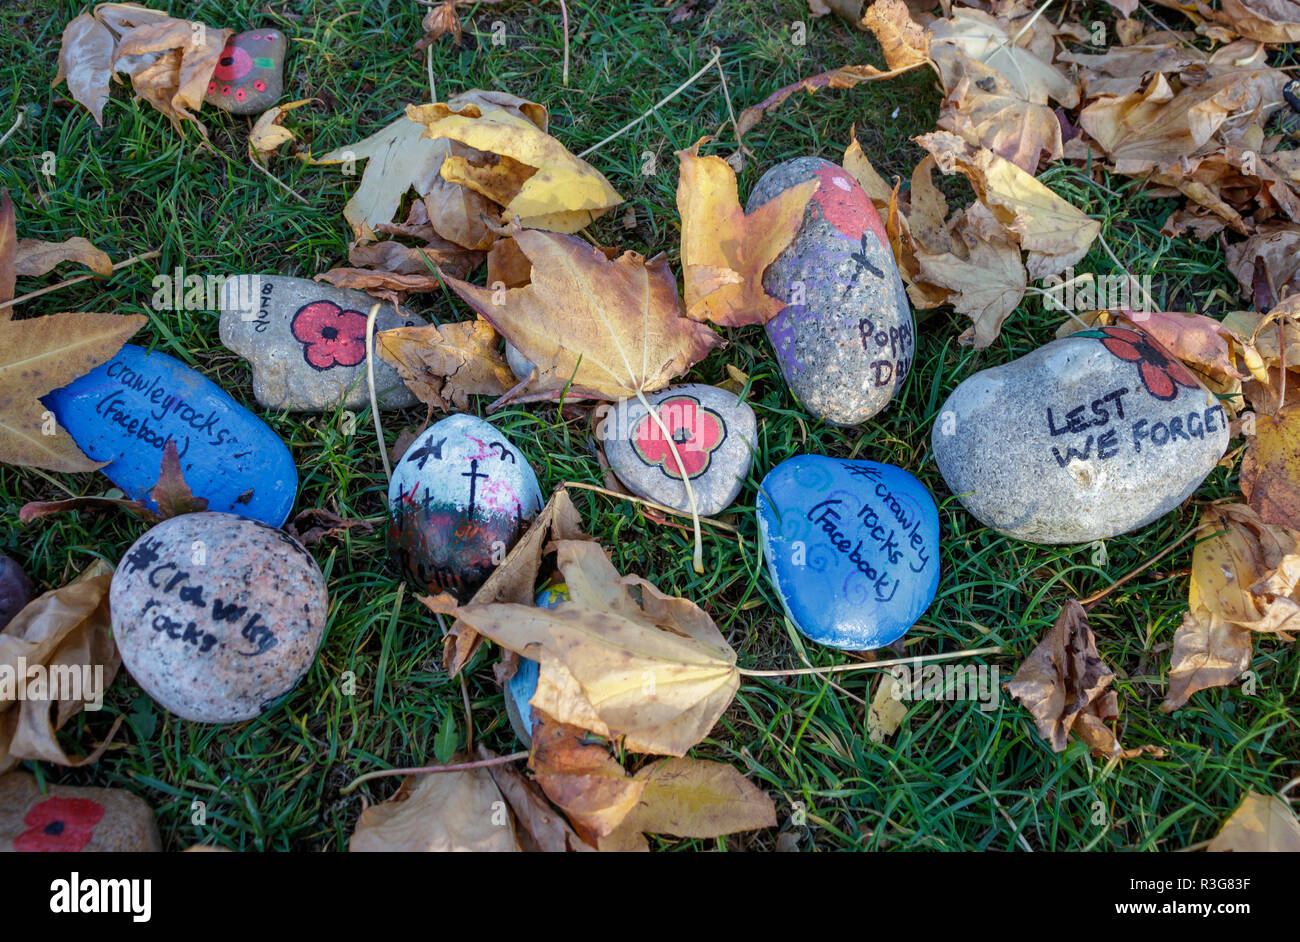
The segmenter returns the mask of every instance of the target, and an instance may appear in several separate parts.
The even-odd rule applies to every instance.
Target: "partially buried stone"
[[[507,341],[505,345],[505,359],[514,376],[521,382],[529,378],[535,369],[534,364],[523,355],[514,345]]]
[[[686,385],[647,395],[676,446],[680,467],[660,425],[638,399],[624,399],[606,415],[602,423],[605,453],[616,476],[635,494],[687,513],[691,509],[681,471],[685,471],[694,492],[699,514],[706,516],[721,512],[734,501],[749,471],[756,446],[756,421],[752,408],[727,391],[706,385]]]
[[[507,715],[516,734],[525,745],[531,745],[531,734],[537,723],[537,718],[530,703],[536,692],[539,679],[539,662],[519,656],[515,672],[506,684],[506,699]],[[535,600],[536,607],[549,608],[571,600],[567,584],[561,582],[540,591]]]
[[[12,558],[0,553],[0,629],[4,628],[14,616],[24,608],[32,598],[33,588],[29,579],[21,567]]]
[[[44,794],[31,774],[24,772],[13,772],[0,777],[0,852],[161,852],[160,836],[152,810],[143,799],[125,790],[50,784]]]
[[[275,29],[259,29],[233,35],[226,43],[208,86],[204,101],[232,113],[242,115],[259,113],[274,105],[281,97],[283,90],[283,73],[287,44],[284,34]]]
[[[293,689],[312,664],[325,628],[328,599],[323,575],[309,551],[283,531],[246,518],[210,512],[173,517],[152,528],[130,547],[114,574],[109,595],[114,637],[126,668],[143,689],[163,707],[185,719],[218,724],[255,719]]]
[[[757,183],[745,208],[748,214],[791,186],[816,178],[820,185],[807,206],[800,230],[783,253],[768,267],[763,280],[765,291],[788,305],[765,328],[784,376],[794,396],[812,415],[838,426],[860,425],[886,407],[903,384],[914,357],[914,319],[884,228],[873,205],[855,179],[839,166],[814,156],[791,159],[770,169]]]
[[[223,344],[248,360],[253,370],[253,393],[258,402],[269,409],[319,412],[337,408],[360,409],[369,404],[366,370],[366,327],[368,312],[375,301],[364,293],[325,285],[306,279],[267,275],[239,275],[226,280],[222,286],[219,332]],[[417,401],[390,364],[377,357],[375,364],[375,389],[381,407],[393,409],[414,406]],[[424,319],[400,316],[391,304],[382,304],[376,318],[375,331],[425,324]]]
[[[101,471],[130,497],[157,509],[149,495],[158,482],[164,447],[168,440],[175,441],[183,477],[195,496],[207,499],[209,510],[235,513],[278,526],[285,521],[296,497],[297,468],[282,440],[263,422],[210,381],[171,356],[126,343],[113,358],[67,386],[49,393],[43,400],[84,453],[95,460],[109,462]]]
[[[543,506],[536,475],[517,448],[489,423],[470,415],[455,414],[436,423],[414,440],[394,469],[388,495],[393,524],[389,535],[402,567],[417,583],[435,593],[448,591],[464,602],[504,558],[506,552]]]
[[[848,650],[874,649],[896,641],[923,615],[936,594],[939,577],[939,526],[936,505],[927,490],[912,475],[897,467],[870,461],[803,455],[779,463],[763,480],[756,505],[768,572],[789,618],[804,635],[817,643]]]
[[[1223,455],[1229,442],[1228,419],[1223,407],[1175,357],[1146,335],[1132,329],[1114,326],[1074,333],[1007,364],[978,372],[958,385],[938,413],[931,434],[936,463],[949,489],[978,521],[1005,534],[1031,542],[1054,544],[1100,541],[1146,525],[1177,507],[1198,487]]]

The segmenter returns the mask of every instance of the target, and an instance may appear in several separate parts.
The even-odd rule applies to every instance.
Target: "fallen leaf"
[[[867,712],[867,727],[869,741],[880,743],[897,731],[908,710],[897,690],[900,680],[888,674],[882,674],[878,680],[876,692],[872,699]]]
[[[614,832],[598,841],[601,850],[648,850],[643,834],[661,834],[690,838],[712,838],[738,832],[777,826],[776,813],[773,801],[737,770],[727,764],[690,758],[672,758],[651,763],[637,773],[633,780],[645,783],[637,803]]]
[[[995,70],[1008,82],[1020,99],[1040,104],[1052,99],[1068,109],[1078,104],[1078,89],[1065,73],[1027,47],[1034,38],[1019,29],[1014,37],[1008,27],[983,11],[961,7],[953,10],[951,17],[938,19],[931,23],[930,53],[944,79],[945,89],[951,91],[957,81],[951,62],[960,53]]]
[[[1288,44],[1300,42],[1300,5],[1293,0],[1220,0],[1218,10],[1199,0],[1195,4],[1198,14],[1225,26],[1234,34],[1255,41],[1273,44]]]
[[[1294,527],[1300,522],[1300,407],[1293,405],[1280,409],[1276,414],[1256,414],[1253,434],[1247,436],[1248,445],[1240,470],[1240,485],[1249,505],[1266,524]]]
[[[97,274],[107,277],[113,273],[113,264],[109,256],[82,237],[74,237],[55,244],[34,239],[18,239],[13,265],[15,273],[20,276],[37,276],[44,275],[63,262],[70,261],[84,265]]]
[[[852,88],[864,82],[886,80],[913,70],[915,65],[883,72],[874,66],[865,65],[847,65],[803,79],[778,89],[761,102],[745,109],[736,122],[737,135],[743,136],[759,123],[768,113],[774,110],[800,90],[811,94],[823,88],[838,89]]]
[[[208,499],[195,497],[185,481],[181,470],[176,443],[170,439],[165,443],[158,482],[150,493],[150,498],[158,505],[160,517],[164,519],[184,514],[206,511],[208,505]]]
[[[996,339],[1004,321],[1018,307],[1028,283],[1019,248],[1005,241],[987,241],[972,232],[965,232],[964,237],[968,253],[964,259],[952,253],[937,255],[917,253],[916,258],[919,265],[919,280],[944,288],[951,292],[947,299],[956,311],[970,317],[974,324],[961,338],[963,343],[973,343],[976,349],[985,349]]]
[[[85,12],[71,20],[63,30],[57,72],[53,86],[66,79],[71,96],[89,110],[99,126],[103,126],[103,110],[110,96],[113,53],[116,41],[112,32],[91,13]]]
[[[1229,685],[1236,680],[1249,668],[1253,647],[1253,638],[1249,630],[1226,621],[1202,605],[1193,601],[1173,639],[1168,689],[1160,710],[1169,712],[1183,706],[1192,695],[1200,690]],[[1192,593],[1196,592],[1194,579]]]
[[[468,394],[500,396],[515,386],[516,380],[498,349],[499,339],[491,324],[482,319],[443,325],[421,325],[396,328],[376,334],[376,349],[384,361],[393,365],[408,388],[425,404],[438,411],[463,411],[468,407]]]
[[[324,508],[309,508],[301,511],[282,529],[304,546],[310,547],[359,527],[364,533],[373,530],[374,525],[369,520],[344,518]]]
[[[437,273],[419,274],[403,274],[387,271],[342,267],[333,269],[315,276],[315,281],[323,281],[338,287],[374,293],[391,292],[401,295],[442,291],[443,281]]]
[[[1255,233],[1244,241],[1227,246],[1226,255],[1228,267],[1238,281],[1242,297],[1250,298],[1253,292],[1255,267],[1258,259],[1263,261],[1268,283],[1277,298],[1300,293],[1300,225],[1285,223],[1275,223],[1257,227]]]
[[[455,45],[459,45],[462,37],[462,26],[455,8],[455,0],[447,0],[440,5],[430,6],[420,25],[424,35],[416,42],[415,49],[421,51],[434,43],[444,35],[451,35]]]
[[[888,68],[892,70],[929,62],[929,36],[927,31],[913,19],[907,5],[901,0],[876,0],[867,9],[860,21],[860,25],[870,30],[879,42]]]
[[[0,685],[0,773],[10,770],[25,758],[74,767],[96,761],[108,742],[81,759],[67,756],[55,734],[89,703],[102,703],[103,694],[115,676],[121,661],[111,635],[108,594],[113,568],[99,560],[73,583],[40,595],[19,612],[0,633],[0,677],[9,679]],[[30,685],[21,700],[14,685],[16,678],[32,678],[35,666],[43,666],[45,678],[40,694]]]
[[[248,146],[251,159],[264,165],[271,156],[283,145],[296,139],[292,131],[282,126],[282,122],[287,113],[317,100],[313,98],[294,101],[271,107],[261,114],[255,122],[249,134]]]
[[[1300,852],[1300,823],[1288,804],[1279,796],[1261,794],[1249,789],[1242,802],[1205,849],[1210,852]]]
[[[856,137],[856,128],[851,131],[851,139],[841,162],[843,167],[862,187],[864,192],[876,207],[878,211],[888,204],[894,189],[881,177],[865,154]]]
[[[986,148],[1031,174],[1035,173],[1044,155],[1049,159],[1059,158],[1063,152],[1061,124],[1052,108],[1044,101],[1032,101],[1021,96],[1014,85],[994,69],[957,51],[945,60],[945,83],[951,86],[941,105],[938,128],[955,133],[969,144]]]
[[[716,156],[699,157],[698,148],[709,138],[703,138],[690,148],[677,153],[680,162],[677,203],[681,219],[681,248],[687,317],[731,327],[765,324],[786,306],[763,290],[763,273],[788,246],[801,227],[808,202],[820,184],[816,178],[789,188],[746,216],[739,203],[735,173],[725,160]]]
[[[723,342],[709,327],[681,317],[676,282],[662,256],[647,261],[635,252],[626,252],[613,262],[597,249],[572,236],[513,227],[513,237],[532,266],[532,281],[525,287],[500,292],[448,277],[447,284],[537,367],[531,387],[539,392],[556,393],[568,387],[573,395],[617,399],[661,389]]]
[[[104,464],[85,457],[67,432],[57,426],[39,397],[65,385],[111,358],[147,320],[143,315],[122,316],[100,313],[64,313],[0,323],[0,462],[70,472],[96,470]]]
[[[423,774],[405,777],[399,790],[391,799],[362,811],[349,842],[349,852],[509,852],[517,850],[512,823],[501,794],[486,768]]]
[[[532,748],[529,763],[541,788],[555,805],[562,809],[577,832],[588,843],[595,847],[600,839],[614,832],[637,804],[646,787],[645,781],[629,778],[604,745],[586,739],[582,729],[542,720],[533,727]]]
[[[540,788],[511,765],[500,764],[487,767],[494,781],[509,805],[515,817],[515,834],[520,850],[527,852],[590,852],[596,849],[581,839],[565,817],[554,809]],[[496,754],[480,744],[477,751],[480,759],[491,759]]]
[[[7,190],[0,189],[0,302],[5,302],[14,298],[16,276],[15,265],[16,247],[17,243],[14,206]],[[12,317],[13,306],[0,308],[0,321],[7,321]]]

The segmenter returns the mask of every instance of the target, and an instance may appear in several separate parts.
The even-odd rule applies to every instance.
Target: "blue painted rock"
[[[110,610],[114,637],[124,665],[139,685],[164,708],[185,719],[213,723],[244,721],[258,716],[293,689],[311,665],[321,641],[327,617],[328,599],[323,575],[309,551],[282,530],[236,515],[205,512],[172,517],[149,530],[130,547],[113,575],[110,592]]]
[[[605,453],[615,475],[635,494],[687,513],[691,509],[681,472],[688,474],[700,516],[711,516],[724,510],[735,500],[750,469],[757,444],[755,415],[750,406],[728,391],[706,385],[694,384],[670,388],[646,397],[668,429],[682,463],[679,467],[661,427],[638,399],[624,399],[600,423]]]
[[[232,113],[243,115],[259,113],[269,108],[279,100],[283,91],[283,71],[288,42],[283,33],[274,29],[259,29],[233,35],[226,43],[208,86],[204,101]]]
[[[1228,417],[1216,398],[1168,351],[1139,331],[1115,326],[1079,332],[1048,344],[1012,362],[978,372],[960,383],[939,411],[931,434],[936,463],[949,489],[982,524],[1019,539],[1044,544],[1080,543],[1106,539],[1148,524],[1182,504],[1216,466],[1229,444]]]
[[[910,474],[892,465],[803,454],[780,463],[762,481],[756,508],[770,577],[791,621],[805,636],[821,644],[848,650],[874,649],[894,642],[923,615],[936,594],[939,577],[939,526],[936,506],[929,492]]]
[[[267,425],[206,378],[170,356],[127,344],[109,361],[60,390],[53,391],[43,400],[82,450],[94,460],[110,462],[101,471],[130,497],[156,507],[148,496],[158,481],[164,446],[169,439],[175,441],[184,478],[194,495],[208,499],[210,510],[235,513],[277,526],[286,521],[296,495],[298,471],[286,445]]]
[[[437,422],[415,440],[394,469],[388,495],[393,524],[389,535],[404,570],[432,593],[448,591],[464,602],[504,558],[507,551],[542,507],[541,492],[535,474],[517,448],[489,423],[470,415],[456,414]]]
[[[366,321],[374,300],[362,292],[343,289],[306,279],[268,275],[242,275],[229,278],[222,286],[219,332],[223,344],[250,362],[254,396],[260,404],[272,410],[327,411],[341,406],[353,410],[368,407],[369,397],[366,373]],[[380,407],[392,409],[411,407],[418,402],[391,365],[379,358],[375,364],[375,388]],[[391,304],[382,304],[376,318],[375,331],[426,324],[424,319],[400,316]]]
[[[531,745],[531,734],[536,724],[530,702],[536,691],[539,677],[539,663],[530,659],[521,657],[517,661],[516,670],[506,685],[506,700],[507,714],[518,737],[525,745]],[[571,599],[566,583],[558,583],[543,590],[537,595],[535,603],[538,607],[550,608]]]
[[[766,292],[788,305],[765,327],[783,374],[793,394],[811,414],[832,424],[849,427],[863,423],[886,407],[903,384],[914,357],[914,319],[880,216],[856,180],[839,166],[817,157],[802,157],[783,162],[765,173],[750,195],[745,212],[750,213],[787,188],[814,178],[821,182],[806,210],[801,227],[790,245],[765,272],[763,282]]]

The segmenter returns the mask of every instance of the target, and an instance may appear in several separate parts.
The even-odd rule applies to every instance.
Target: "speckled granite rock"
[[[12,772],[0,777],[0,852],[157,852],[161,850],[160,838],[153,812],[144,800],[126,790],[50,784],[46,794],[42,794],[33,776],[25,772]]]
[[[914,320],[880,217],[855,179],[840,167],[817,157],[791,159],[768,170],[752,191],[746,207],[747,215],[787,188],[815,177],[821,180],[794,240],[764,274],[764,290],[788,304],[765,328],[791,392],[811,414],[835,425],[850,426],[861,424],[885,408],[904,382],[914,357]]]
[[[669,429],[690,479],[700,515],[711,516],[724,510],[734,501],[749,471],[756,446],[756,420],[752,409],[730,392],[711,386],[695,384],[681,386],[646,395]],[[659,426],[638,399],[620,401],[602,421],[605,454],[619,480],[635,494],[688,513],[690,506],[680,469]]]
[[[314,659],[326,622],[328,600],[323,575],[308,551],[283,531],[249,519],[227,514],[197,513],[171,518],[152,528],[130,547],[114,574],[110,594],[113,633],[126,668],[141,687],[162,706],[185,719],[216,723],[243,721],[258,716],[295,687]]]
[[[327,411],[337,408],[360,409],[368,406],[365,335],[367,315],[375,300],[361,292],[343,289],[306,279],[269,275],[240,275],[223,283],[219,330],[222,343],[248,360],[253,370],[253,393],[258,402],[267,408],[297,411]],[[392,409],[409,407],[418,403],[391,365],[379,358],[374,366],[376,391],[381,407]],[[426,323],[422,318],[400,316],[391,304],[383,304],[376,318],[375,332]]]
[[[205,102],[235,114],[244,115],[260,113],[275,104],[283,94],[283,74],[287,43],[284,34],[275,29],[259,29],[236,34],[228,40],[208,85]]]
[[[1144,335],[1128,328],[1111,327],[1080,332],[1053,342],[1011,363],[981,371],[961,382],[941,408],[931,431],[935,460],[950,490],[980,523],[1028,542],[1055,544],[1087,542],[1113,537],[1147,524],[1177,507],[1199,486],[1225,452],[1229,441],[1228,418],[1220,404],[1179,361]]]
[[[389,535],[403,569],[419,584],[434,594],[448,590],[464,603],[506,555],[510,547],[543,506],[536,476],[520,451],[489,423],[470,415],[455,414],[435,423],[414,441],[393,470],[388,496],[393,522]]]

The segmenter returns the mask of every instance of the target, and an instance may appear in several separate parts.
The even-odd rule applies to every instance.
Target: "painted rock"
[[[125,790],[52,784],[42,793],[33,776],[25,772],[13,772],[0,777],[0,852],[161,852],[161,841],[153,812],[143,799]]]
[[[533,363],[524,356],[514,345],[507,341],[505,345],[505,358],[510,369],[514,376],[521,382],[529,378],[535,368]]]
[[[793,394],[812,415],[841,427],[858,425],[880,412],[902,386],[914,357],[914,320],[880,217],[856,180],[839,166],[816,157],[802,157],[783,162],[767,171],[752,191],[745,211],[749,214],[787,188],[815,177],[821,184],[808,205],[801,228],[789,246],[766,271],[763,282],[766,292],[788,304],[765,328],[783,374]]]
[[[523,456],[495,427],[471,415],[455,414],[436,423],[415,439],[393,471],[388,497],[393,521],[390,536],[404,571],[432,593],[448,591],[464,602],[504,558],[506,552],[543,506],[537,478]]]
[[[1080,332],[1051,343],[1010,363],[978,372],[960,383],[944,404],[933,426],[932,443],[937,465],[950,490],[979,522],[1003,533],[1030,542],[1054,544],[1088,542],[1112,537],[1145,525],[1177,507],[1198,487],[1224,454],[1229,440],[1228,418],[1220,404],[1178,360],[1144,334],[1119,326]]]
[[[267,425],[206,378],[170,356],[127,344],[111,360],[42,399],[84,452],[94,460],[110,462],[101,471],[130,497],[156,507],[149,495],[159,478],[163,449],[168,439],[175,441],[184,478],[194,495],[208,499],[210,510],[235,513],[278,526],[286,520],[297,493],[297,469],[287,447]]]
[[[271,410],[325,411],[337,408],[359,409],[368,407],[369,398],[366,374],[366,320],[374,300],[364,293],[325,285],[306,279],[266,275],[242,275],[227,280],[222,287],[220,334],[223,344],[249,361],[253,371],[253,393],[258,402]],[[406,408],[418,403],[391,365],[379,358],[375,365],[375,389],[382,408]],[[391,304],[383,304],[376,318],[376,331],[427,323],[421,318],[400,316]]]
[[[22,568],[12,559],[6,555],[0,553],[0,629],[4,628],[14,616],[24,608],[33,596],[33,586]]]
[[[294,688],[314,660],[325,627],[328,599],[323,575],[309,551],[282,530],[236,515],[206,512],[173,517],[152,528],[131,546],[114,574],[109,594],[113,633],[124,664],[137,683],[162,706],[184,719],[214,723],[239,722],[257,717]]]
[[[530,702],[536,691],[539,677],[539,663],[531,659],[519,657],[516,670],[506,685],[506,699],[507,715],[519,739],[526,745],[531,745],[531,734],[536,722]],[[542,590],[537,597],[535,603],[538,607],[549,608],[571,600],[567,585],[561,582]]]
[[[260,29],[237,34],[228,39],[208,86],[205,102],[239,115],[260,113],[276,103],[283,93],[283,73],[287,44],[284,34],[274,29]]]
[[[903,635],[924,613],[936,594],[939,577],[939,524],[935,502],[923,485],[907,472],[892,465],[803,454],[780,463],[762,481],[757,503],[758,522],[769,574],[790,620],[810,640],[840,649],[865,650],[888,645]]]
[[[699,513],[705,516],[719,513],[734,501],[749,471],[757,444],[754,410],[727,391],[706,385],[686,385],[647,395],[676,446],[682,465],[674,457],[660,425],[638,399],[625,399],[608,413],[602,424],[605,454],[615,474],[632,493],[688,513],[690,508],[682,473],[684,469],[694,492]]]

